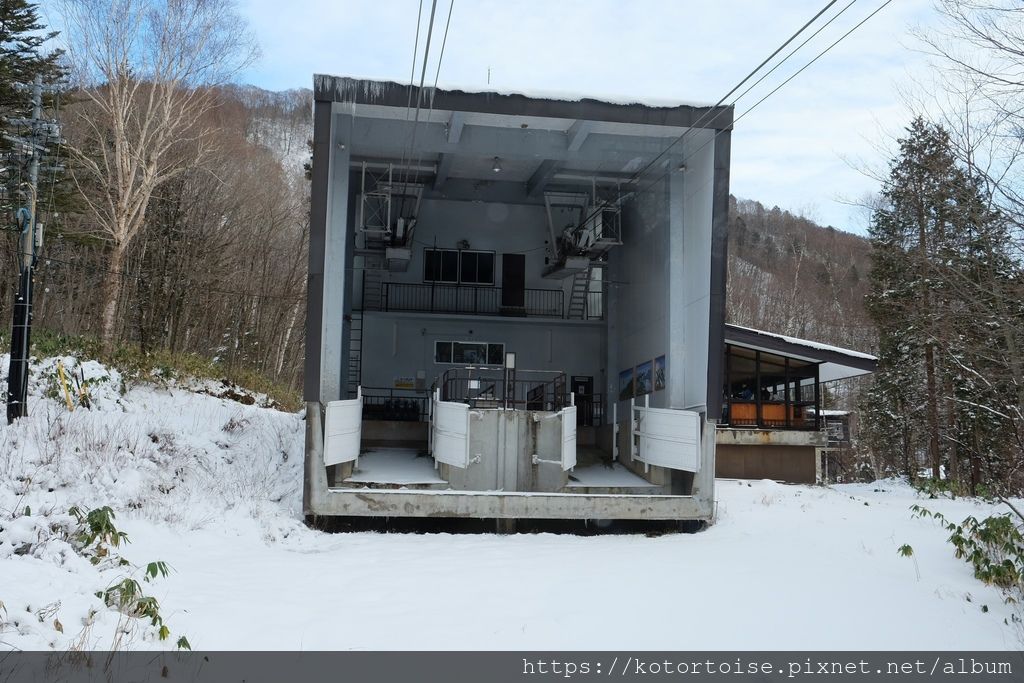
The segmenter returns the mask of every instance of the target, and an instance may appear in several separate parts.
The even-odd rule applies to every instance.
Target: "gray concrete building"
[[[424,89],[393,83],[317,75],[314,82],[314,126],[305,387],[307,430],[304,507],[306,515],[366,517],[468,517],[484,519],[707,520],[712,516],[716,425],[722,415],[724,309],[731,108],[678,104],[623,103],[584,98]]]

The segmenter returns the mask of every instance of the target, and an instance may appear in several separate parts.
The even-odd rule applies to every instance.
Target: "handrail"
[[[523,289],[523,306],[503,306],[502,288],[493,286],[464,285],[437,283],[408,283],[382,282],[381,286],[380,307],[383,311],[425,312],[482,315],[510,315],[517,316],[562,318],[566,316],[564,291],[560,289],[547,289],[527,288]]]
[[[424,391],[418,391],[410,389],[399,389],[387,387],[362,387],[364,419],[375,419],[393,421],[425,421],[429,415],[429,394]]]
[[[564,372],[524,370],[506,371],[503,367],[499,369],[468,366],[464,368],[451,368],[443,374],[440,386],[443,400],[467,403],[471,406],[496,408],[503,407],[532,410],[557,411],[570,403],[567,378]]]

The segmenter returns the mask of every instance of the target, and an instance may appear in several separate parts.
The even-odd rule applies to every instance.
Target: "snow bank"
[[[182,634],[198,649],[717,649],[864,650],[1019,649],[1023,641],[999,592],[976,581],[968,564],[956,559],[939,524],[912,516],[909,506],[920,503],[953,519],[990,514],[999,508],[979,501],[926,500],[900,481],[824,488],[729,480],[717,482],[717,523],[705,533],[656,537],[632,536],[323,534],[301,524],[302,417],[182,389],[142,384],[123,388],[115,371],[63,358],[93,378],[93,409],[69,412],[47,377],[55,359],[34,368],[29,417],[0,433],[0,647],[32,649],[105,648],[168,648]],[[132,562],[126,567],[105,559],[94,565],[75,543],[72,505],[88,508],[110,505],[132,543],[115,551]],[[123,616],[94,594],[131,575],[159,604],[172,638],[161,642],[148,622]],[[139,568],[156,559],[169,563],[171,574],[146,584]],[[914,547],[912,558],[896,552],[904,543]]]
[[[94,565],[80,556],[71,542],[76,521],[67,514],[72,505],[85,510],[106,506],[114,508],[117,525],[146,521],[164,531],[194,532],[213,524],[231,524],[241,520],[257,539],[278,539],[300,526],[303,429],[301,416],[258,407],[259,398],[247,397],[252,406],[208,394],[224,390],[218,383],[187,380],[188,390],[174,384],[125,386],[120,374],[95,362],[66,357],[47,359],[32,366],[28,417],[0,430],[0,629],[0,645],[33,649],[85,647],[134,646],[155,640],[156,631],[137,619],[125,619],[93,594],[124,578],[138,576],[137,566],[165,558],[157,547],[153,556],[138,552],[134,543],[121,548],[119,554],[134,564],[124,566]],[[59,359],[69,376],[85,377],[90,408],[83,407],[72,382],[73,411],[69,411],[56,369]],[[0,356],[0,367],[7,368],[9,359]],[[167,620],[172,632],[177,631],[172,619]]]

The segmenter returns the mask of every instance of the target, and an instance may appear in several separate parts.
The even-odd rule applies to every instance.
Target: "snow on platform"
[[[618,463],[613,463],[612,468],[601,464],[584,467],[577,467],[569,473],[570,478],[566,488],[621,488],[625,487],[634,488],[644,487],[659,488],[658,486],[647,481]]]
[[[417,449],[389,448],[371,449],[359,456],[357,467],[352,475],[344,480],[345,483],[374,483],[407,485],[430,484],[443,484],[448,483],[439,476],[434,468],[434,460],[426,456],[418,456]]]

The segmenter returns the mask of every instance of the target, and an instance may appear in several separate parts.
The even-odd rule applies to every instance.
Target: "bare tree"
[[[130,245],[143,226],[151,198],[158,187],[199,163],[217,143],[214,129],[204,124],[204,115],[215,106],[215,86],[229,81],[256,57],[256,47],[231,0],[62,0],[69,63],[82,102],[74,110],[79,136],[69,142],[76,161],[75,177],[94,222],[94,233],[109,244],[108,270],[103,287],[101,336],[109,350],[118,336],[118,306],[122,296],[125,262]]]
[[[1014,0],[936,0],[936,7],[941,19],[938,27],[917,31],[916,36],[926,51],[933,56],[937,82],[927,89],[928,110],[937,110],[936,116],[951,133],[960,158],[973,172],[984,180],[993,199],[1017,224],[1018,229],[1024,228],[1024,123],[1024,5]]]

